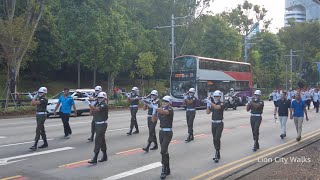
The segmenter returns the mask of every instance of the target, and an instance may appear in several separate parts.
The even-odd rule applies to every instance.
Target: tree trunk
[[[113,96],[114,81],[114,74],[112,73],[108,73],[108,87],[107,91],[108,95],[108,101],[109,99],[109,98],[112,94]]]
[[[10,65],[8,68],[7,75],[7,81],[6,85],[7,89],[6,98],[5,109],[9,108],[8,107],[9,101],[11,97],[11,95],[12,93],[17,94],[15,93],[16,91],[16,83],[17,75],[17,71],[15,67]]]
[[[77,78],[78,86],[76,87],[80,88],[81,87],[80,80],[81,80],[80,77],[81,72],[79,71],[81,71],[80,64],[80,60],[78,60],[77,69],[78,67],[78,71],[77,74],[78,72],[77,76],[78,80]]]

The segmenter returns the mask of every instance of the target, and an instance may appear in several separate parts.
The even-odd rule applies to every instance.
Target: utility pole
[[[293,53],[298,52],[304,51],[303,50],[299,50],[293,51],[293,49],[290,49],[290,53],[289,55],[285,55],[285,56],[289,56],[290,58],[290,87],[292,90],[293,86],[293,56],[300,56],[298,55],[293,55]],[[287,76],[286,77],[287,79]],[[287,85],[287,82],[286,83]]]
[[[154,28],[156,29],[171,28],[171,43],[170,41],[171,49],[171,64],[170,81],[169,79],[170,83],[170,88],[171,86],[171,81],[173,70],[173,64],[175,56],[175,27],[186,26],[188,25],[186,24],[176,25],[175,22],[175,20],[180,19],[185,19],[189,17],[190,16],[179,17],[175,17],[173,12],[173,14],[171,16],[171,25],[169,26],[160,26],[160,27],[158,26]],[[170,95],[171,93],[171,87],[170,89]],[[175,4],[175,1],[174,2]]]
[[[244,62],[247,62],[248,58],[247,52],[248,48],[248,45],[251,44],[256,44],[254,43],[248,43],[248,35],[250,35],[250,33],[256,29],[259,25],[259,22],[258,22],[254,24],[251,28],[248,33],[247,32],[245,36],[244,34]]]

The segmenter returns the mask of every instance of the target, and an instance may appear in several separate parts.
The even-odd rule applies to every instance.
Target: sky
[[[264,7],[268,10],[266,18],[269,19],[273,19],[271,24],[269,28],[270,31],[275,33],[278,32],[278,29],[284,26],[284,22],[285,4],[285,0],[247,0],[251,3],[255,5],[259,5]],[[238,4],[242,4],[245,0],[214,0],[210,7],[210,10],[215,13],[218,13],[235,8]]]

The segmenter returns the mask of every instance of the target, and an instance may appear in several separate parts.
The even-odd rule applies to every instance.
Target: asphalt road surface
[[[106,134],[108,161],[94,165],[90,165],[86,162],[92,158],[94,143],[86,141],[90,134],[91,116],[71,117],[70,122],[73,133],[71,139],[63,139],[63,126],[60,118],[50,118],[46,120],[45,126],[48,139],[49,147],[45,149],[39,149],[35,152],[30,152],[29,147],[33,145],[36,123],[35,118],[0,119],[0,179],[75,179],[79,180],[96,179],[114,180],[119,179],[159,179],[161,168],[161,160],[160,149],[146,153],[141,148],[146,145],[148,133],[146,112],[139,108],[137,117],[140,130],[139,134],[127,136],[130,120],[130,114],[129,110],[109,112],[108,128]],[[174,109],[173,138],[169,147],[171,174],[167,179],[214,179],[241,164],[252,160],[253,156],[262,155],[295,143],[296,133],[293,121],[288,118],[287,129],[287,136],[284,140],[280,140],[280,126],[273,118],[273,103],[265,101],[265,108],[263,116],[263,121],[260,128],[260,150],[252,153],[253,142],[249,118],[250,114],[245,111],[245,107],[240,107],[236,110],[227,110],[224,114],[225,128],[222,135],[221,161],[217,164],[213,160],[214,150],[211,132],[211,115],[207,115],[204,110],[197,110],[194,128],[195,140],[189,143],[183,142],[187,135],[187,127],[184,109]],[[303,133],[302,140],[318,132],[320,117],[313,109],[308,111],[310,120],[303,123]],[[159,130],[159,122],[157,128],[157,138]],[[40,140],[39,145],[43,144]],[[99,160],[102,154],[100,153]]]

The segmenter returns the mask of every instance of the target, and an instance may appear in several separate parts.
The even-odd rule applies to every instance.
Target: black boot
[[[169,162],[166,166],[166,175],[170,175],[171,173]]]
[[[257,147],[256,144],[257,146],[256,142],[256,140],[252,149],[254,152],[257,150]]]
[[[220,158],[220,154],[218,150],[216,150],[215,157],[212,159],[216,162],[214,163],[218,163]]]
[[[149,150],[151,143],[149,140],[148,143],[146,147],[142,148],[145,152],[149,152]]]
[[[32,146],[29,148],[30,150],[35,151],[37,150],[37,143],[39,142],[36,141],[33,146]]]
[[[132,127],[129,132],[127,134],[128,136],[132,135]]]
[[[217,157],[220,161],[221,156],[220,155],[220,150],[217,150]]]
[[[160,177],[161,179],[165,179],[166,177],[166,166],[164,163],[162,166],[162,169]]]
[[[48,146],[47,140],[43,140],[44,142],[45,143],[37,148],[47,148]]]
[[[192,133],[190,139],[191,141],[194,140],[194,135]]]
[[[191,134],[189,134],[187,138],[186,137],[185,142],[190,142],[191,140]]]
[[[91,137],[87,139],[90,141],[91,143],[94,139],[94,133],[91,133]]]
[[[154,146],[151,148],[150,149],[150,150],[154,150],[158,149],[158,145],[157,142],[154,142]]]
[[[137,130],[132,133],[134,134],[138,134],[139,133],[139,129],[135,129]]]
[[[257,149],[261,148],[259,147],[259,143],[257,139],[256,142],[256,149]]]
[[[103,162],[108,160],[107,154],[106,151],[102,151],[103,155],[103,157],[97,162]]]
[[[93,159],[89,161],[88,162],[88,163],[93,164],[97,164],[97,160],[98,156],[99,153],[95,153]]]

